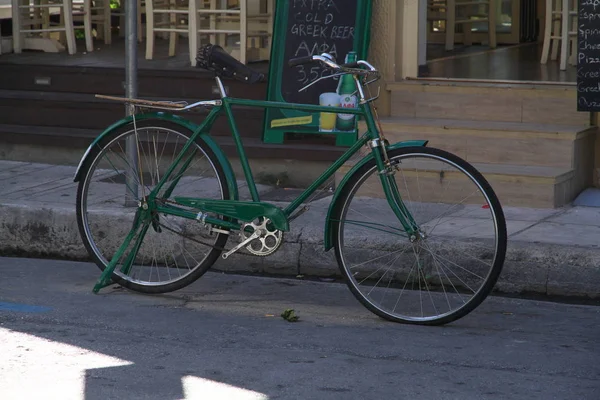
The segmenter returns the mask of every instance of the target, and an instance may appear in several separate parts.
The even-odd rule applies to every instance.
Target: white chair
[[[210,8],[199,9],[198,14],[201,18],[198,31],[200,42],[206,41],[219,45],[228,51],[234,57],[244,64],[251,60],[268,59],[270,55],[270,50],[273,33],[274,5],[274,0],[239,0],[228,5],[222,4],[219,9],[218,0],[210,0]],[[235,37],[239,36],[239,40],[232,44],[227,38],[231,36]],[[210,22],[206,28],[204,22],[208,19]]]
[[[111,44],[112,40],[111,25],[111,17],[110,0],[81,0],[74,2],[73,11],[73,19],[75,26],[80,26],[75,23],[83,24],[87,52],[91,52],[94,50],[93,43],[93,34],[92,25],[96,24],[98,38],[103,38],[105,44]],[[64,16],[61,12],[61,21]]]
[[[202,35],[209,35],[211,43],[218,44],[225,49],[231,48],[227,42],[227,36],[232,35],[239,35],[239,53],[236,57],[239,61],[245,64],[247,59],[247,46],[248,38],[247,23],[248,21],[247,0],[238,0],[238,7],[228,7],[226,5],[217,6],[217,0],[210,0],[210,7],[204,7],[191,12],[190,25],[194,26],[196,34],[190,35],[190,41],[194,41],[194,46],[197,50],[198,38],[199,34],[202,41]],[[197,18],[210,21],[210,27],[206,28],[199,27]],[[195,56],[191,64],[195,67]],[[219,40],[215,39],[218,34]]]
[[[154,37],[156,33],[169,33],[169,56],[175,56],[178,35],[183,34],[188,35],[190,62],[192,66],[196,66],[196,55],[200,42],[205,41],[215,44],[219,44],[241,62],[245,64],[248,60],[249,39],[252,39],[251,51],[256,50],[251,58],[268,57],[267,47],[270,48],[270,40],[272,36],[273,14],[273,0],[268,0],[265,4],[266,12],[260,12],[259,7],[257,12],[249,14],[248,9],[249,0],[238,0],[237,4],[232,7],[214,0],[146,0],[146,59],[152,59],[154,54]],[[238,46],[232,46],[227,40],[230,35],[240,36]],[[168,16],[168,21],[157,21],[156,15]],[[254,5],[260,4],[258,0],[254,0]]]
[[[446,41],[445,50],[453,50],[455,39],[455,29],[456,25],[460,24],[464,25],[464,45],[471,45],[471,29],[473,22],[488,22],[488,38],[490,48],[497,48],[496,33],[496,0],[480,1],[473,0],[467,1],[447,0],[446,5]],[[473,9],[477,9],[477,12],[472,12]],[[479,17],[475,20],[471,17]]]
[[[268,60],[270,56],[270,51],[272,43],[274,15],[274,0],[263,0],[257,4],[249,2],[248,7],[247,23],[246,27],[247,31],[247,54],[246,61]]]
[[[570,39],[569,64],[573,65],[577,65],[577,56],[578,50],[577,46],[578,34],[577,30],[578,24],[578,0],[573,0],[573,4],[569,11],[569,24],[570,22],[569,35]]]
[[[194,35],[195,28],[193,25],[196,20],[191,18],[196,8],[196,0],[187,1],[185,0],[146,0],[146,59],[153,59],[154,53],[154,45],[155,33],[169,33],[169,50],[168,54],[170,57],[175,56],[179,34],[186,34],[190,36],[189,45],[189,52],[192,65],[195,65],[195,58],[196,52],[195,43],[191,39]],[[158,15],[163,18],[157,18]]]
[[[51,38],[49,33],[54,32],[64,32],[69,54],[76,54],[76,49],[71,0],[12,0],[13,36],[13,47],[15,53],[21,53],[23,49],[30,49],[41,50],[49,52],[56,52],[65,49],[59,42]],[[50,23],[50,12],[57,9],[65,15],[63,22],[55,25]]]
[[[577,27],[577,0],[546,0],[546,12],[544,38],[542,50],[541,64],[546,64],[549,58],[552,60],[557,60],[559,56],[558,46],[560,42],[560,70],[566,70],[567,63],[568,59],[572,65],[576,63],[576,48],[577,32],[575,28]]]

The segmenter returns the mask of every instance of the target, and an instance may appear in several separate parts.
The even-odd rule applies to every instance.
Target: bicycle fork
[[[399,170],[397,166],[390,161],[387,152],[387,140],[380,138],[372,139],[368,144],[374,154],[379,176],[386,199],[389,205],[403,227],[411,241],[416,240],[419,234],[419,226],[401,198],[398,186],[394,177]]]

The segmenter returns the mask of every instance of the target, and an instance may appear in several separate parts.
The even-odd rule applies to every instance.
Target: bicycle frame
[[[261,202],[256,185],[233,113],[232,106],[288,109],[311,112],[326,112],[337,113],[341,110],[337,107],[242,99],[228,97],[218,75],[216,79],[221,92],[221,100],[202,101],[171,110],[186,110],[201,106],[209,106],[213,107],[204,121],[199,125],[156,186],[145,199],[141,201],[136,217],[136,221],[125,241],[117,251],[94,288],[94,293],[110,283],[110,277],[118,261],[123,255],[140,227],[142,231],[121,268],[122,272],[128,272],[150,223],[141,224],[141,220],[148,219],[151,211],[163,214],[168,214],[194,220],[229,230],[242,230],[242,224],[238,221],[251,222],[260,217],[268,217],[276,229],[289,232],[289,220],[293,213],[346,162],[366,144],[371,150],[371,155],[367,156],[350,171],[342,182],[341,187],[356,168],[362,166],[373,157],[375,161],[385,196],[390,206],[407,233],[412,236],[419,228],[400,197],[393,176],[393,168],[387,157],[387,150],[393,148],[384,139],[377,128],[370,101],[365,98],[362,86],[358,78],[354,76],[359,94],[359,106],[354,109],[344,109],[344,113],[351,114],[363,117],[366,123],[367,129],[349,149],[320,175],[317,179],[283,210],[269,203]],[[229,199],[219,200],[174,197],[177,203],[197,209],[200,213],[193,212],[170,205],[157,204],[156,197],[181,162],[190,147],[201,134],[208,133],[218,117],[222,112],[226,115],[240,161],[250,193],[252,201],[239,201]],[[171,193],[180,179],[176,178],[165,191],[167,198]],[[194,153],[183,164],[176,176],[180,176],[187,167]],[[427,141],[413,141],[405,145],[425,145]],[[208,213],[228,217],[232,221],[211,217]],[[339,188],[331,203],[334,204],[339,192]],[[325,237],[326,248],[331,247]],[[330,226],[326,224],[326,236]]]
[[[184,153],[201,132],[209,132],[217,117],[222,113],[226,115],[249,191],[253,202],[238,202],[232,205],[237,208],[236,212],[228,212],[219,206],[225,202],[231,207],[231,200],[221,200],[199,201],[202,199],[178,198],[177,202],[196,207],[202,204],[204,210],[248,222],[259,216],[260,212],[271,211],[268,203],[260,203],[260,198],[238,128],[233,115],[232,106],[244,106],[248,107],[290,109],[311,112],[339,112],[339,108],[335,107],[303,104],[293,104],[281,102],[252,100],[227,97],[219,77],[215,77],[222,92],[222,98],[220,103],[211,103],[214,107],[205,120],[199,127],[158,184],[149,196],[149,201],[153,201],[155,197],[172,174],[175,168],[179,164]],[[287,220],[298,208],[307,199],[362,147],[369,143],[379,171],[385,194],[405,229],[410,232],[416,229],[416,224],[403,204],[397,194],[397,190],[390,181],[385,172],[388,167],[385,162],[385,146],[376,125],[370,103],[366,102],[361,90],[361,101],[357,109],[344,109],[345,113],[361,116],[365,119],[367,126],[367,131],[338,159],[329,167],[307,188],[292,202],[282,211],[284,217],[276,216],[273,222],[277,228],[286,231],[290,228],[281,220]],[[165,207],[158,205],[155,209],[161,213],[171,214],[191,219],[198,219],[198,214],[192,213],[169,206]],[[204,222],[231,229],[240,229],[240,225],[209,217],[204,217]],[[200,101],[197,105],[204,105]]]

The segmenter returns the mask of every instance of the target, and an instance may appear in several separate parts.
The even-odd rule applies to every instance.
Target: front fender
[[[238,200],[238,194],[237,181],[231,165],[225,154],[216,142],[206,133],[202,132],[199,136],[210,148],[213,152],[222,166],[226,177],[231,199]],[[135,116],[135,121],[154,119],[166,121],[177,124],[195,133],[200,129],[204,129],[204,124],[199,125],[175,115],[162,112],[153,112],[151,113],[139,114]],[[81,168],[88,157],[91,150],[97,144],[106,136],[113,131],[133,122],[133,116],[129,116],[118,121],[107,128],[99,135],[97,136],[87,149],[79,163],[74,178],[74,182],[78,182],[81,178]]]
[[[366,164],[375,158],[372,152],[361,160],[352,168],[346,174],[335,191],[333,198],[330,204],[326,219],[324,234],[324,243],[325,251],[329,250],[333,247],[332,226],[331,214],[338,200],[340,195],[350,178],[355,172]],[[410,141],[405,141],[396,143],[386,147],[387,151],[389,151],[405,147],[411,147],[426,146],[428,142],[427,140],[412,140]]]

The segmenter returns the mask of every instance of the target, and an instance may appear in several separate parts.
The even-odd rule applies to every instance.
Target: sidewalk
[[[507,258],[497,286],[499,290],[509,293],[530,293],[600,298],[600,207],[567,206],[559,209],[504,208],[509,236]],[[0,161],[0,255],[15,255],[31,257],[46,257],[73,260],[87,260],[87,254],[81,240],[76,222],[75,207],[77,185],[73,180],[76,167]],[[333,251],[323,252],[323,230],[330,197],[312,202],[311,209],[292,222],[290,232],[285,235],[285,242],[278,252],[269,257],[251,257],[235,254],[226,260],[218,259],[214,269],[248,273],[265,273],[294,276],[298,274],[322,276],[339,274]],[[269,187],[262,187],[260,191],[268,191]]]

